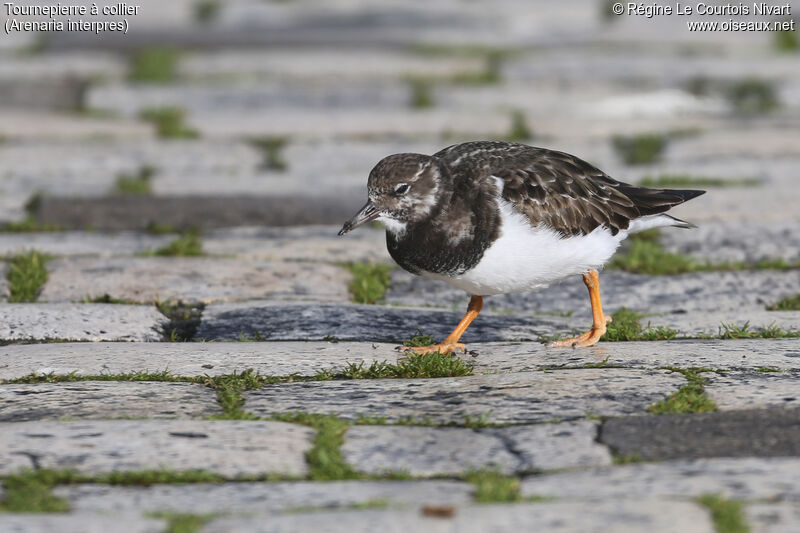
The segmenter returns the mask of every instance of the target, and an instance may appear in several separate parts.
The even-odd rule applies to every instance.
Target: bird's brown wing
[[[542,224],[566,236],[588,234],[601,225],[607,227],[614,235],[629,227],[630,221],[638,217],[662,213],[674,206],[702,193],[702,191],[680,191],[643,188],[617,181],[585,161],[566,153],[513,143],[491,142],[476,142],[450,147],[436,154],[450,164],[455,176],[494,176],[504,181],[502,197],[535,226]]]

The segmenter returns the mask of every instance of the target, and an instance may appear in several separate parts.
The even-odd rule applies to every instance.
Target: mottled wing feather
[[[460,180],[468,182],[493,176],[503,179],[504,185],[502,195],[517,211],[527,217],[532,225],[544,224],[565,236],[587,234],[602,225],[606,227],[614,234],[628,228],[631,220],[642,216],[663,213],[673,206],[701,193],[701,191],[674,191],[638,187],[615,180],[587,162],[566,153],[513,143],[495,142],[473,142],[451,146],[435,154],[450,165],[457,185]]]

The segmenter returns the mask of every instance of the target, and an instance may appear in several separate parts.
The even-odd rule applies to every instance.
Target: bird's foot
[[[553,341],[547,344],[546,347],[551,348],[571,348],[588,347],[597,343],[606,332],[606,324],[612,321],[611,316],[605,316],[604,319],[600,325],[593,325],[589,331],[577,337],[566,339]]]
[[[404,351],[410,351],[419,355],[424,354],[439,353],[444,355],[453,353],[458,350],[466,351],[466,347],[464,343],[450,342],[446,342],[446,341],[439,344],[419,347],[403,347]]]

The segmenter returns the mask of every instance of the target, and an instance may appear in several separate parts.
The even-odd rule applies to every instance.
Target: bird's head
[[[343,225],[339,235],[343,235],[361,225],[373,220],[379,221],[391,232],[398,234],[404,233],[408,225],[422,221],[434,214],[440,206],[440,199],[451,193],[449,170],[438,158],[420,154],[403,153],[389,156],[380,161],[371,171],[368,181],[368,202],[360,211]]]

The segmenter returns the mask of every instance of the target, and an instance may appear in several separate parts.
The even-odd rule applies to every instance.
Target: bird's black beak
[[[380,212],[370,200],[359,210],[360,211],[344,224],[338,235],[341,236],[366,223],[376,219],[380,216]]]

